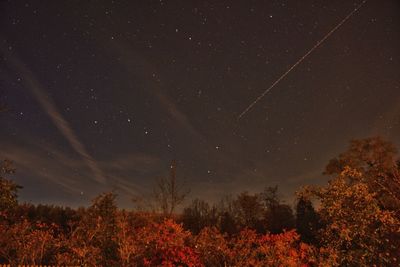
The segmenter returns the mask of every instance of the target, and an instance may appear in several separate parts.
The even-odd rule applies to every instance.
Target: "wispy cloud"
[[[90,173],[84,170],[85,165],[81,161],[68,156],[53,147],[31,143],[24,143],[23,145],[9,144],[1,144],[2,148],[0,155],[1,158],[6,158],[12,160],[17,168],[17,176],[25,176],[20,180],[31,179],[46,180],[61,187],[64,192],[71,194],[76,194],[81,192],[82,188],[82,184],[79,183],[82,177],[89,177]],[[74,172],[80,170],[80,177],[74,176]]]
[[[0,158],[5,158],[13,160],[17,169],[16,180],[23,186],[35,184],[35,189],[29,187],[21,191],[23,197],[25,191],[40,190],[40,192],[45,192],[48,190],[60,190],[70,197],[72,196],[79,197],[83,202],[80,204],[87,204],[89,200],[101,192],[113,190],[120,196],[121,204],[125,205],[129,204],[132,197],[143,194],[150,191],[153,181],[152,179],[144,179],[153,176],[155,178],[164,170],[163,162],[159,159],[155,157],[140,153],[129,153],[117,155],[112,158],[97,162],[100,168],[111,174],[108,178],[109,182],[106,184],[93,184],[90,178],[92,174],[90,170],[86,168],[86,164],[82,160],[71,155],[50,144],[39,144],[32,138],[23,138],[23,143],[9,143],[0,142]],[[42,196],[35,196],[36,200],[47,199],[49,194],[43,193]]]
[[[94,175],[95,180],[100,183],[105,184],[106,180],[105,176],[92,156],[89,154],[84,145],[79,139],[70,125],[58,110],[55,104],[50,97],[45,91],[44,87],[35,76],[33,72],[17,57],[15,53],[12,54],[0,44],[0,48],[10,66],[20,73],[26,86],[52,121],[55,126],[66,139],[76,153],[78,153],[82,159],[90,169]]]
[[[204,137],[196,130],[190,122],[187,116],[179,110],[174,102],[165,94],[164,94],[160,91],[154,91],[153,93],[157,98],[162,107],[166,110],[171,117],[182,126],[188,132],[199,140],[205,141]]]
[[[163,163],[159,158],[140,153],[129,153],[125,154],[119,155],[113,158],[105,160],[99,163],[106,172],[112,174],[109,178],[110,182],[110,186],[117,190],[121,190],[130,195],[136,195],[141,192],[149,190],[149,187],[153,181],[143,180],[145,177],[154,176],[154,180],[159,175],[159,171],[163,169]]]
[[[126,42],[115,40],[113,40],[110,47],[113,54],[119,55],[126,70],[131,74],[139,75],[146,87],[146,91],[151,95],[157,99],[160,105],[174,121],[178,123],[182,129],[189,133],[197,140],[204,142],[206,141],[200,132],[194,127],[187,115],[180,110],[173,99],[170,98],[165,91],[162,76],[158,70],[143,56],[138,53]],[[157,80],[155,80],[154,74],[156,74]]]

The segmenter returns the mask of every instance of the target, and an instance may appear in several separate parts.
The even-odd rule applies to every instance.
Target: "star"
[[[341,1],[295,6],[287,1],[197,4],[189,0],[180,5],[172,1],[140,3],[126,0],[122,5],[113,0],[94,7],[84,2],[43,8],[38,4],[15,1],[3,1],[6,8],[0,9],[1,26],[7,36],[2,45],[3,68],[0,74],[4,86],[0,90],[0,110],[4,104],[10,111],[0,113],[3,126],[0,154],[11,156],[25,164],[21,180],[35,179],[39,192],[53,193],[51,183],[43,183],[35,161],[42,163],[40,155],[46,156],[42,164],[53,177],[68,181],[68,166],[76,166],[80,178],[70,182],[75,192],[84,206],[83,198],[94,198],[94,181],[90,177],[96,175],[99,168],[106,178],[118,175],[121,184],[130,183],[140,185],[143,193],[151,190],[149,181],[174,159],[180,163],[177,168],[179,178],[188,177],[187,189],[195,189],[198,198],[211,197],[197,188],[197,182],[213,180],[216,194],[208,201],[218,201],[219,193],[231,188],[233,193],[245,189],[237,183],[224,187],[230,180],[249,173],[247,188],[262,188],[267,181],[255,177],[279,176],[283,183],[282,191],[289,197],[295,183],[285,183],[296,173],[301,178],[313,168],[324,168],[322,159],[345,146],[347,140],[360,134],[375,132],[394,137],[399,135],[398,104],[400,97],[398,70],[398,47],[400,26],[395,23],[396,0],[381,5],[376,1],[368,1],[338,30],[306,60],[296,63],[354,8],[356,3]],[[296,67],[238,121],[237,116],[294,65]],[[51,103],[50,111],[44,112],[50,106],[35,100],[38,89]],[[50,157],[36,149],[38,143],[53,153]],[[61,135],[52,123],[62,131],[65,125],[72,129]],[[66,199],[66,206],[75,200],[60,195],[58,200]],[[112,181],[103,185],[103,190],[112,190]],[[86,153],[94,159],[78,162],[80,155],[86,160]],[[37,193],[33,200],[40,201],[44,197]],[[375,7],[379,7],[379,12],[370,13]],[[72,12],[60,12],[64,7]],[[69,159],[66,165],[59,159]],[[84,151],[75,153],[70,148]],[[69,146],[71,138],[76,140]]]

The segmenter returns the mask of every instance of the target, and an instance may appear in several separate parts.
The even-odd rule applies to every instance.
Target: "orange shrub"
[[[313,247],[299,241],[301,236],[294,230],[289,231],[281,234],[269,235],[265,235],[260,237],[260,246],[259,250],[260,254],[264,257],[264,265],[273,266],[308,266],[314,262],[313,257],[314,251]]]
[[[230,238],[222,234],[215,228],[204,228],[195,239],[195,250],[199,255],[201,262],[207,266],[301,266],[310,266],[316,264],[317,250],[311,246],[300,242],[300,237],[294,230],[278,234],[274,234],[258,235],[254,230],[246,229],[242,231],[237,235]]]
[[[230,265],[235,266],[308,266],[315,263],[314,256],[315,251],[313,247],[300,242],[300,237],[294,230],[278,234],[257,235],[256,231],[247,229],[242,231],[230,241],[231,252],[230,255]]]
[[[198,254],[194,250],[192,246],[192,237],[190,232],[183,229],[182,226],[176,223],[172,220],[166,220],[162,223],[153,223],[138,229],[135,247],[136,254],[134,260],[137,265],[152,266],[203,266],[200,262]]]
[[[28,264],[35,265],[50,261],[51,261],[55,253],[56,253],[58,240],[55,236],[57,226],[52,224],[45,224],[40,222],[30,223],[26,220],[9,225],[4,223],[0,223],[0,258],[7,260],[11,265]]]
[[[195,249],[199,256],[202,263],[206,266],[226,266],[231,256],[231,252],[226,239],[226,235],[221,234],[216,227],[204,227],[201,231],[195,238]]]

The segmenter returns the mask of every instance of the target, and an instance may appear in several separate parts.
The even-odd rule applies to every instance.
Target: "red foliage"
[[[204,228],[196,238],[196,250],[200,256],[201,261],[207,266],[306,266],[311,265],[315,262],[314,258],[315,250],[314,248],[299,241],[300,237],[295,231],[291,231],[280,234],[273,235],[269,234],[263,235],[259,235],[253,230],[246,229],[242,231],[237,235],[231,238],[221,234],[214,228]]]
[[[181,225],[178,224],[171,220],[166,220],[161,223],[153,223],[147,226],[141,228],[136,232],[137,237],[135,247],[137,253],[135,256],[135,260],[138,264],[146,266],[202,266],[198,255],[193,248],[192,237],[190,232],[184,230]]]
[[[57,226],[53,224],[45,224],[41,222],[30,223],[26,220],[22,220],[21,222],[17,222],[13,224],[9,224],[2,222],[0,225],[0,258],[6,259],[10,263],[15,265],[24,264],[42,264],[46,258],[51,258],[55,253],[58,241],[55,233],[57,230]]]
[[[220,233],[217,228],[213,227],[205,227],[195,238],[195,249],[199,256],[202,263],[207,266],[226,266],[231,256],[231,253],[227,239],[227,236]]]
[[[254,230],[246,229],[231,237],[221,233],[215,227],[205,228],[196,236],[183,229],[181,225],[170,219],[160,222],[149,220],[139,223],[125,214],[121,214],[117,220],[118,231],[115,240],[118,247],[118,266],[125,266],[280,266],[309,266],[315,262],[316,249],[300,242],[299,236],[295,231],[291,231],[275,235],[268,234],[264,235],[257,234]],[[102,263],[101,252],[96,244],[91,241],[100,233],[94,228],[87,228],[83,225],[76,226],[70,235],[64,236],[58,233],[56,226],[24,221],[13,225],[0,224],[1,235],[0,240],[0,257],[9,261],[13,258],[19,260],[11,262],[18,264],[42,264],[51,259],[51,263],[64,264],[83,264],[91,267]]]

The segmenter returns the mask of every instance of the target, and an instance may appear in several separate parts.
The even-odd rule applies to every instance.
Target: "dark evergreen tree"
[[[296,227],[297,231],[301,236],[301,241],[311,244],[316,244],[317,238],[317,233],[320,227],[319,217],[313,206],[311,201],[305,197],[301,196],[297,201],[296,210]]]
[[[278,196],[278,187],[277,186],[273,187],[267,187],[264,191],[262,195],[264,199],[266,210],[265,214],[266,230],[269,232],[274,234],[281,233],[285,230],[289,230],[295,228],[295,220],[292,209],[289,205],[282,203]]]

